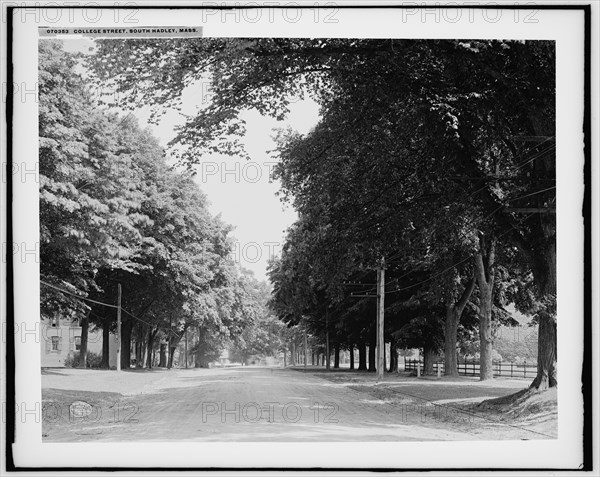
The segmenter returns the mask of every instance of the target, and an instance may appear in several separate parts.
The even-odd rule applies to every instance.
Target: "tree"
[[[108,265],[115,268],[132,269],[131,252],[140,237],[137,227],[147,222],[148,218],[139,212],[139,196],[116,171],[127,166],[128,158],[118,153],[114,139],[110,134],[116,121],[114,116],[103,115],[93,108],[82,78],[73,72],[78,56],[64,52],[58,41],[41,41],[39,46],[40,106],[39,118],[40,200],[40,257],[41,279],[76,294],[87,293],[97,288],[93,278],[100,267]],[[42,317],[82,315],[90,308],[79,300],[43,287],[41,294]]]
[[[471,277],[464,289],[458,301],[454,303],[450,302],[446,304],[445,332],[444,355],[445,375],[450,376],[458,376],[457,359],[457,353],[456,353],[458,338],[458,328],[462,314],[473,291],[475,284],[475,277]]]
[[[243,363],[247,363],[252,356],[265,357],[276,356],[282,345],[281,341],[284,324],[276,318],[268,307],[268,302],[270,298],[270,289],[266,283],[257,281],[250,272],[245,272],[241,277],[243,290],[248,294],[246,301],[252,304],[243,322],[243,328],[241,332],[233,336],[233,342],[230,348],[230,357]]]
[[[168,339],[171,346],[163,355],[163,365],[172,366],[175,347],[182,334],[190,327],[203,330],[201,334],[214,349],[204,355],[209,358],[219,351],[251,321],[257,305],[239,271],[228,256],[231,250],[230,227],[208,213],[207,199],[190,176],[177,172],[167,165],[164,151],[148,130],[142,130],[131,116],[121,117],[102,108],[88,92],[86,80],[76,71],[82,57],[64,51],[59,41],[41,41],[40,46],[40,156],[41,272],[43,281],[67,290],[75,295],[109,304],[115,303],[117,283],[123,285],[122,368],[130,367],[130,347],[135,339],[136,361],[151,366],[155,343]],[[46,287],[42,289],[42,317],[66,316],[83,317],[82,354],[85,358],[87,322],[103,328],[103,366],[108,367],[109,332],[115,329],[115,309],[91,303]]]
[[[192,166],[205,150],[244,154],[237,138],[245,131],[237,113],[250,107],[277,118],[284,116],[292,94],[310,94],[321,104],[322,121],[307,138],[289,133],[281,137],[279,152],[282,161],[277,173],[282,182],[284,195],[292,199],[308,226],[332,255],[314,263],[313,276],[339,284],[344,276],[374,267],[380,256],[393,257],[416,236],[409,231],[413,221],[424,220],[440,206],[470,211],[468,224],[472,235],[480,231],[502,238],[520,249],[525,266],[532,268],[540,322],[540,369],[533,385],[537,389],[555,385],[555,297],[554,240],[554,219],[551,213],[524,220],[519,210],[529,208],[533,197],[537,211],[553,207],[554,64],[554,44],[547,42],[388,40],[380,39],[210,39],[192,42],[185,40],[103,41],[90,65],[101,77],[113,79],[126,97],[125,103],[133,107],[141,101],[156,106],[177,105],[184,87],[208,76],[215,92],[212,103],[187,120],[172,145],[179,145],[181,163]],[[522,146],[520,138],[546,136],[549,142]],[[146,80],[142,87],[132,91],[133,78]]]

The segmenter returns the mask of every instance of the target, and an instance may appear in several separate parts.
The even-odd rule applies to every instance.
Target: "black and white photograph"
[[[378,8],[351,8],[331,2],[317,6],[146,6],[114,3],[93,7],[9,8],[12,41],[10,193],[12,236],[2,238],[12,275],[13,298],[3,376],[14,375],[3,391],[11,411],[3,434],[12,442],[10,466],[56,468],[341,469],[590,469],[591,408],[592,367],[597,365],[597,315],[592,324],[589,260],[590,198],[591,162],[597,176],[597,158],[590,155],[589,40],[589,7],[537,9],[530,5],[508,8],[390,6]]]

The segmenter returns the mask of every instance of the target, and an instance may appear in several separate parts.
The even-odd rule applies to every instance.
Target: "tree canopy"
[[[107,333],[115,328],[115,309],[88,300],[112,305],[116,302],[117,284],[123,287],[123,316],[122,343],[126,351],[135,340],[138,363],[144,361],[144,347],[149,347],[145,361],[151,367],[153,347],[160,342],[170,344],[171,350],[161,349],[161,358],[172,360],[174,348],[189,329],[196,344],[197,362],[203,365],[219,356],[225,347],[256,329],[256,323],[267,318],[264,285],[240,270],[231,257],[232,244],[231,227],[209,213],[207,198],[189,174],[179,172],[169,164],[164,150],[148,130],[142,130],[133,115],[120,115],[100,106],[89,92],[88,81],[78,72],[82,63],[81,55],[64,52],[59,41],[40,41],[40,173],[41,299],[42,319],[89,317],[89,321]],[[124,351],[122,365],[129,368],[130,353]],[[263,351],[271,353],[273,346],[266,344]]]
[[[368,305],[351,297],[346,281],[364,283],[362,293],[373,292],[374,269],[384,258],[387,266],[386,295],[390,313],[416,298],[429,310],[447,309],[446,322],[458,322],[466,304],[478,314],[483,359],[491,359],[491,327],[508,299],[537,317],[540,325],[537,388],[556,385],[555,154],[555,43],[543,41],[251,38],[225,39],[100,41],[96,55],[88,57],[88,66],[104,81],[112,81],[129,108],[144,103],[154,108],[156,120],[165,107],[179,108],[182,92],[209,80],[213,95],[210,103],[188,117],[171,143],[180,164],[190,167],[211,152],[245,155],[240,139],[246,129],[239,113],[250,108],[279,119],[287,114],[292,98],[310,95],[320,106],[321,121],[307,134],[279,131],[275,177],[281,181],[282,197],[298,210],[300,220],[291,230],[280,261],[273,267],[274,311],[289,323],[311,314],[322,330],[323,314],[335,313],[334,328],[341,339],[356,316],[366,316],[357,335],[370,333],[366,318]],[[456,331],[446,327],[446,340],[455,341]]]

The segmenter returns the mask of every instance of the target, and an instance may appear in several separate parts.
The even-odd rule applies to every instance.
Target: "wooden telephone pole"
[[[378,381],[383,379],[384,371],[385,352],[384,329],[384,310],[385,288],[385,265],[384,258],[382,258],[380,267],[378,268],[377,281],[377,361],[377,379]]]
[[[172,314],[170,314],[169,319],[170,317],[169,330],[168,342],[167,357],[167,369],[171,369],[172,364],[171,357],[171,353],[172,333]]]
[[[117,286],[118,287],[117,306],[117,339],[116,362],[116,370],[121,372],[121,351],[122,353],[121,346],[121,302],[122,294],[121,285],[119,282]]]
[[[377,268],[377,275],[376,294],[366,294],[352,293],[351,296],[355,298],[377,298],[376,332],[376,361],[377,381],[383,379],[384,371],[385,344],[384,337],[384,319],[385,287],[385,259],[382,257],[380,264]]]

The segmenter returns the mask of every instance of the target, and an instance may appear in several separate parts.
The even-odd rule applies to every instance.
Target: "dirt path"
[[[377,440],[398,441],[497,439],[539,439],[544,437],[519,428],[482,420],[467,413],[443,406],[430,405],[422,400],[405,396],[392,400],[372,388],[351,386],[347,383],[323,378],[316,374],[287,369],[246,367],[248,368],[198,369],[114,374],[82,370],[43,376],[44,419],[43,424],[44,442],[176,440],[227,441],[365,441]]]

